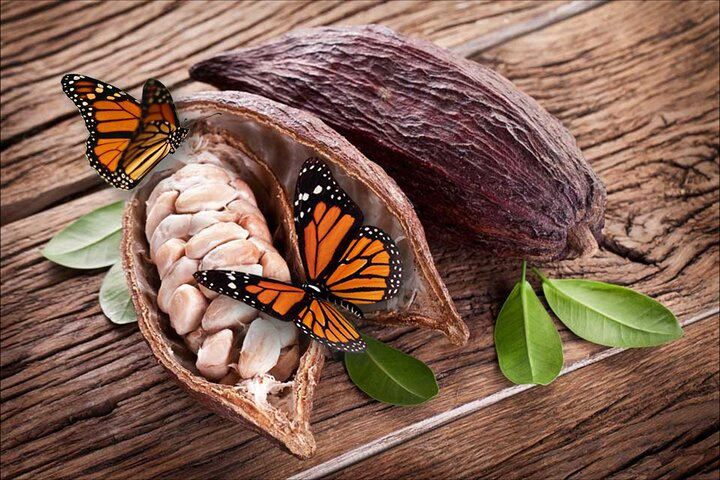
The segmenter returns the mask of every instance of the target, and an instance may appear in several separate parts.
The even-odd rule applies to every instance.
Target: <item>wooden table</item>
[[[718,477],[720,450],[718,399],[718,289],[719,10],[717,1],[580,3],[482,2],[291,2],[205,3],[149,2],[73,3],[43,1],[2,3],[2,340],[2,478],[320,478],[574,477]],[[597,279],[630,286],[662,301],[675,312],[685,328],[685,338],[662,347],[629,351],[592,346],[562,329],[566,361],[562,377],[548,387],[512,386],[499,372],[492,342],[493,320],[519,272],[519,262],[491,258],[482,252],[429,239],[437,265],[472,335],[466,348],[453,347],[441,336],[408,328],[371,329],[371,333],[431,365],[442,389],[438,397],[420,408],[394,408],[370,400],[350,383],[340,361],[329,361],[316,395],[313,423],[319,450],[312,460],[301,461],[275,448],[266,440],[203,409],[183,393],[156,362],[135,325],[115,327],[100,312],[96,296],[104,272],[74,272],[43,260],[39,249],[68,222],[119,195],[105,187],[84,160],[85,127],[58,85],[62,73],[77,72],[108,80],[137,94],[146,77],[162,78],[176,96],[208,88],[188,80],[188,66],[214,53],[263,41],[299,27],[375,22],[432,41],[500,71],[567,124],[608,189],[606,238],[594,258],[544,265],[553,275]]]

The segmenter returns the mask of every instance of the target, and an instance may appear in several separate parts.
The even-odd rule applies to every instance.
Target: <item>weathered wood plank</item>
[[[627,351],[596,364],[586,367],[569,377],[562,377],[550,386],[522,393],[353,466],[332,474],[333,478],[348,479],[393,478],[636,478],[686,478],[701,472],[716,472],[720,449],[720,421],[718,383],[718,319],[716,315],[687,328],[684,339],[659,348]],[[407,461],[420,454],[433,461]]]
[[[456,54],[466,57],[473,57],[488,49],[527,34],[568,19],[602,5],[608,0],[575,0],[567,3],[557,3],[553,9],[545,11],[540,11],[530,19],[510,25],[506,28],[500,29],[469,40],[451,48]]]
[[[260,2],[256,4],[215,2],[159,3],[115,2],[109,7],[103,4],[86,4],[82,9],[71,3],[63,7],[68,15],[52,20],[47,27],[36,31],[38,22],[28,19],[27,24],[11,25],[4,29],[3,105],[6,109],[2,122],[3,140],[74,112],[74,107],[60,94],[57,83],[62,74],[79,68],[112,81],[121,75],[125,88],[139,86],[150,73],[168,80],[178,78],[187,79],[187,67],[202,57],[247,43],[256,43],[293,28],[339,22],[358,23],[382,21],[409,33],[443,40],[447,31],[449,41],[457,42],[477,36],[485,25],[501,25],[499,18],[517,21],[540,8],[531,2],[495,5],[474,2],[452,5],[432,3],[399,2],[389,7],[366,1],[362,2]],[[105,28],[100,12],[122,21],[115,22],[123,31]],[[41,62],[43,67],[41,76],[31,66]]]
[[[145,3],[112,2],[112,12],[122,18],[122,31],[104,28],[92,13],[103,6],[90,5],[52,21],[48,33],[44,30],[24,37],[25,30],[37,27],[39,13],[28,19],[29,25],[8,32],[3,28],[3,45],[8,41],[16,53],[3,65],[1,95],[3,155],[0,164],[3,191],[0,221],[4,224],[38,211],[54,202],[102,182],[86,164],[83,146],[87,133],[74,108],[59,89],[59,80],[64,73],[76,71],[107,80],[139,97],[142,83],[151,75],[162,79],[177,96],[209,87],[189,82],[187,70],[190,65],[212,54],[265,40],[293,29],[341,22],[349,24],[382,23],[409,34],[426,37],[444,46],[454,46],[513,24],[528,21],[541,12],[553,11],[559,4],[522,1],[491,3],[396,2],[388,4],[373,2],[313,2],[307,5],[297,2],[262,2],[255,4],[234,4],[229,2]],[[89,23],[89,27],[77,29],[78,24]],[[43,162],[36,161],[38,154],[43,156]],[[120,13],[129,8],[134,9],[129,13]]]
[[[0,13],[2,17],[1,21],[3,26],[7,25],[42,11],[46,11],[58,5],[62,0],[39,0],[32,2],[27,2],[16,0],[3,0],[0,4]]]
[[[15,278],[3,285],[2,346],[2,419],[4,463],[11,473],[39,475],[62,474],[66,476],[85,469],[90,473],[96,457],[109,464],[107,454],[115,459],[101,475],[119,473],[118,464],[137,463],[137,450],[152,451],[134,473],[169,473],[164,468],[177,468],[173,459],[185,454],[192,464],[200,459],[196,454],[211,455],[250,442],[253,446],[247,453],[262,451],[270,457],[281,454],[260,439],[236,426],[230,426],[234,434],[227,435],[228,422],[210,415],[184,398],[152,359],[139,333],[132,327],[115,328],[99,313],[97,294],[103,273],[84,273],[68,271],[40,259],[39,251],[48,237],[63,227],[72,218],[116,197],[116,192],[106,190],[3,227],[3,279]],[[315,409],[314,419],[335,422],[337,411],[359,409],[353,416],[361,415],[364,407],[372,409],[366,421],[377,415],[395,415],[383,405],[372,404],[349,384],[340,363],[334,361],[325,372]],[[386,339],[408,335],[402,347],[428,360],[437,355],[441,381],[459,365],[456,356],[464,353],[450,347],[439,337],[428,339],[426,334],[399,329],[384,331],[373,329],[372,333]],[[185,432],[183,438],[224,438],[212,447],[191,453],[178,451],[174,443],[158,442],[155,434],[175,436],[168,428],[175,430],[186,421],[187,425],[208,424],[207,430]],[[173,408],[163,411],[163,433],[156,432],[148,436],[138,433],[157,428],[155,417],[144,419],[145,409],[157,410],[158,395]],[[496,370],[490,345],[485,337],[480,357],[484,367],[477,366],[477,371]],[[89,425],[104,425],[109,433],[93,437],[91,447],[83,439]],[[68,449],[47,455],[50,445],[65,444]],[[135,369],[143,376],[139,389],[151,392],[139,394]],[[29,416],[44,418],[41,426],[27,421]],[[495,375],[492,388],[499,388],[505,383]],[[168,461],[165,467],[151,460],[162,457]],[[441,408],[448,408],[454,397],[446,397]],[[436,410],[407,410],[426,415]],[[136,430],[127,430],[127,421],[135,422]],[[410,416],[396,426],[422,417]],[[576,350],[576,356],[585,355],[585,350]],[[37,462],[27,463],[26,458],[36,458]],[[90,458],[82,452],[90,448]],[[465,367],[471,367],[471,362],[462,362]]]
[[[102,23],[107,29],[107,22],[118,22],[124,16],[131,16],[134,9],[142,6],[144,2],[115,2],[103,4],[102,2],[62,2],[48,5],[34,14],[9,22],[3,21],[3,56],[1,64],[3,69],[24,65],[34,54],[36,59],[49,57],[73,45],[85,35],[99,31]],[[27,45],[33,45],[33,49],[29,50]],[[39,18],[45,20],[40,23]]]
[[[279,477],[305,470],[403,427],[501,391],[509,386],[497,369],[492,342],[492,320],[517,276],[518,263],[488,259],[483,253],[462,247],[447,247],[441,238],[429,239],[438,267],[472,332],[471,344],[463,349],[452,348],[440,337],[407,329],[368,329],[371,333],[426,361],[438,374],[442,394],[421,408],[399,409],[372,403],[348,382],[340,362],[329,362],[317,394],[313,422],[319,445],[317,457],[304,463],[280,452],[260,438],[207,412],[184,397],[153,361],[139,334],[132,327],[114,328],[100,315],[95,299],[102,275],[69,272],[42,260],[37,250],[64,224],[108,197],[104,191],[2,227],[2,378],[0,388],[3,440],[3,466],[8,474],[29,477],[92,475],[96,477],[201,476],[238,476]],[[606,249],[592,259],[547,267],[547,271],[628,284],[665,302],[684,320],[714,310],[718,304],[717,191],[707,188],[717,182],[717,69],[717,19],[708,13],[717,7],[706,3],[681,16],[672,4],[624,4],[609,4],[486,53],[486,58],[565,120],[610,188]],[[581,342],[563,330],[567,364],[578,362],[604,349]],[[632,179],[645,184],[614,188]],[[686,197],[665,194],[685,188]],[[669,120],[666,125],[656,120],[659,111]],[[636,43],[642,53],[637,59],[631,54]],[[39,426],[30,420],[39,418],[46,422]],[[602,105],[593,100],[602,93]],[[642,106],[651,100],[657,108]]]

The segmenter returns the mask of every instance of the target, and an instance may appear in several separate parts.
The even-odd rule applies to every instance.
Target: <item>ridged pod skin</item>
[[[220,152],[230,149],[243,152],[242,158],[231,155],[222,158],[250,186],[267,221],[275,246],[284,257],[295,281],[305,281],[294,225],[291,203],[298,171],[306,158],[317,155],[328,164],[338,182],[359,205],[365,215],[365,223],[382,228],[396,241],[403,261],[403,284],[396,298],[365,310],[365,318],[378,323],[412,325],[441,331],[454,345],[466,344],[469,334],[433,264],[422,227],[409,201],[391,178],[336,132],[310,114],[255,95],[236,92],[204,92],[187,97],[177,103],[181,118],[195,122],[185,146],[173,156],[180,163],[197,141],[212,152]],[[318,343],[305,339],[300,342],[300,363],[293,377],[292,412],[288,417],[238,391],[234,387],[208,381],[193,369],[194,355],[171,327],[168,318],[156,305],[160,282],[156,265],[151,262],[145,228],[146,210],[145,203],[158,182],[173,172],[159,172],[138,188],[126,207],[122,243],[123,265],[136,309],[141,332],[159,361],[194,398],[228,418],[246,423],[301,458],[310,457],[316,446],[308,425],[315,385],[319,380],[324,358],[324,349]]]
[[[600,180],[590,168],[568,130],[537,103],[496,72],[423,41],[406,38],[384,27],[370,25],[355,27],[326,27],[295,32],[265,44],[218,55],[191,67],[190,77],[222,89],[250,91],[311,112],[338,131],[373,161],[381,165],[411,199],[428,228],[442,232],[446,241],[477,243],[498,256],[549,259],[591,255],[596,249],[604,222],[605,190]]]

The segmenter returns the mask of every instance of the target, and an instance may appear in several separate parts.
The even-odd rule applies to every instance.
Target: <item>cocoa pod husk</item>
[[[570,132],[534,100],[516,88],[510,81],[488,68],[455,55],[428,42],[407,38],[381,26],[315,28],[289,34],[269,43],[220,54],[191,67],[190,77],[221,89],[250,91],[311,112],[342,134],[395,179],[415,205],[427,228],[442,233],[442,241],[478,244],[497,256],[553,259],[592,255],[596,250],[604,223],[605,188],[584,158]]]
[[[273,242],[286,261],[295,281],[305,281],[295,230],[289,192],[294,192],[294,183],[301,165],[309,156],[319,156],[328,164],[339,183],[364,210],[366,222],[384,229],[399,245],[405,274],[403,285],[395,298],[364,313],[367,319],[381,323],[414,325],[443,332],[453,344],[465,344],[469,334],[433,264],[421,225],[410,203],[394,181],[336,132],[310,114],[255,95],[236,92],[205,92],[195,94],[177,102],[182,118],[196,122],[186,144],[192,144],[197,137],[210,150],[226,146],[245,153],[244,158],[228,163],[252,189],[269,227]],[[157,183],[173,172],[159,172],[138,187],[125,208],[122,247],[123,264],[143,336],[158,360],[194,398],[227,418],[246,423],[301,458],[309,457],[316,449],[309,422],[314,390],[322,370],[325,349],[315,341],[301,342],[300,363],[292,378],[292,412],[286,415],[268,404],[260,404],[238,388],[208,381],[193,370],[193,353],[173,331],[167,316],[156,307],[160,279],[149,255],[149,246],[145,235],[146,201]],[[182,160],[182,149],[174,156]]]

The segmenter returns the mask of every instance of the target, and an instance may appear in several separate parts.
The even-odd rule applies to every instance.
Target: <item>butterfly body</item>
[[[302,288],[318,298],[325,301],[330,302],[342,308],[358,318],[363,318],[363,313],[355,304],[346,301],[334,295],[323,285],[318,285],[311,283],[305,283],[300,286]]]
[[[171,95],[165,86],[159,81],[151,79],[144,84],[142,103],[138,101],[127,93],[111,85],[83,75],[68,74],[60,81],[64,92],[78,108],[85,122],[89,135],[86,145],[86,154],[90,164],[105,181],[119,189],[132,189],[167,155],[174,152],[187,134],[187,129],[180,126]]]
[[[363,225],[363,212],[336,183],[328,167],[320,159],[310,158],[302,166],[297,182],[294,205],[296,230],[307,281],[302,284],[290,284],[239,272],[215,270],[197,272],[195,278],[204,286],[225,295],[230,296],[281,320],[292,321],[305,333],[324,344],[341,351],[362,351],[365,347],[364,341],[344,312],[356,318],[362,318],[362,312],[359,306],[381,302],[396,295],[401,284],[402,268],[398,249],[390,237],[377,227]]]

